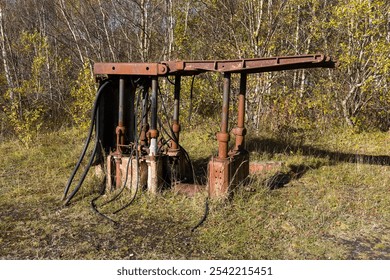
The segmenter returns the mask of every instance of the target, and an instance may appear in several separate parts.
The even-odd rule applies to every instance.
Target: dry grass
[[[191,229],[203,215],[205,196],[200,194],[193,198],[183,197],[168,191],[156,197],[141,193],[130,207],[112,217],[119,222],[116,226],[93,213],[89,205],[99,189],[99,179],[90,175],[80,193],[69,207],[63,207],[60,201],[64,186],[82,147],[83,136],[73,130],[40,136],[35,147],[27,149],[11,141],[0,144],[1,159],[0,164],[0,259],[243,259],[390,259],[390,195],[390,135],[385,133],[354,134],[347,132],[329,133],[313,140],[292,136],[288,139],[263,135],[249,138],[248,145],[253,159],[266,160],[282,160],[286,164],[281,169],[252,177],[249,185],[240,189],[231,201],[211,201],[210,212],[205,224],[192,234]],[[204,175],[208,156],[217,148],[211,136],[202,136],[197,132],[183,133],[183,146],[187,148],[195,163],[198,175]],[[123,200],[99,209],[109,214],[131,198],[126,194]],[[270,189],[269,181],[281,177],[285,179]],[[100,206],[105,197],[96,202]]]

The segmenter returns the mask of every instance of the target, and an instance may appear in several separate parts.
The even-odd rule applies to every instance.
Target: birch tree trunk
[[[10,69],[8,63],[8,54],[6,46],[6,38],[4,22],[4,17],[3,19],[4,12],[0,4],[0,41],[2,56],[4,71],[7,82],[8,88],[12,90],[9,91],[10,96],[9,96],[12,101],[14,97],[14,96],[12,88],[13,88],[13,84],[12,77],[10,71]]]

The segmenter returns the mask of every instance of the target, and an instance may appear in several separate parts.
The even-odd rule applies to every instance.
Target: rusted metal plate
[[[229,193],[230,163],[230,159],[225,159],[223,160],[218,158],[214,158],[210,160],[208,170],[209,168],[209,185],[208,183],[209,191],[209,197],[228,197]]]
[[[239,185],[244,183],[246,179],[249,175],[249,153],[245,152],[241,152],[243,153],[236,154],[226,159],[212,158],[209,163],[209,193],[210,197],[229,197],[234,189]]]
[[[94,75],[119,75],[152,76],[159,76],[167,74],[167,68],[165,65],[158,63],[94,63]]]

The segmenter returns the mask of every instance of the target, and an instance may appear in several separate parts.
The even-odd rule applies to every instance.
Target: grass
[[[98,178],[90,174],[80,192],[68,207],[63,207],[61,200],[63,189],[82,148],[83,135],[74,129],[40,136],[34,147],[27,149],[13,141],[0,143],[0,249],[0,259],[390,259],[390,154],[390,133],[366,133],[356,134],[345,131],[337,131],[309,139],[295,135],[282,138],[268,134],[252,135],[248,138],[247,146],[253,160],[272,160],[285,162],[284,167],[251,177],[249,185],[241,187],[230,201],[211,201],[209,214],[204,224],[192,233],[191,228],[198,223],[204,212],[205,194],[198,194],[192,199],[166,191],[156,197],[141,192],[131,206],[115,215],[110,214],[130,199],[130,194],[124,195],[122,199],[103,207],[104,197],[97,200],[97,205],[102,212],[109,214],[119,223],[115,225],[95,214],[90,207],[91,200],[97,196],[100,182]],[[200,134],[199,130],[181,134],[182,144],[188,151],[193,160],[198,175],[205,177],[208,158],[217,148],[216,143],[210,133],[205,136]],[[270,189],[269,181],[274,182],[282,175],[285,179],[282,184],[277,184]]]

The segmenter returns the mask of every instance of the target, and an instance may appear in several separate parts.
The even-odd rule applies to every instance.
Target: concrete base
[[[212,158],[209,163],[209,193],[210,197],[229,197],[233,190],[240,184],[244,183],[249,174],[249,155],[247,152],[243,152],[239,154],[234,154],[226,159]]]

